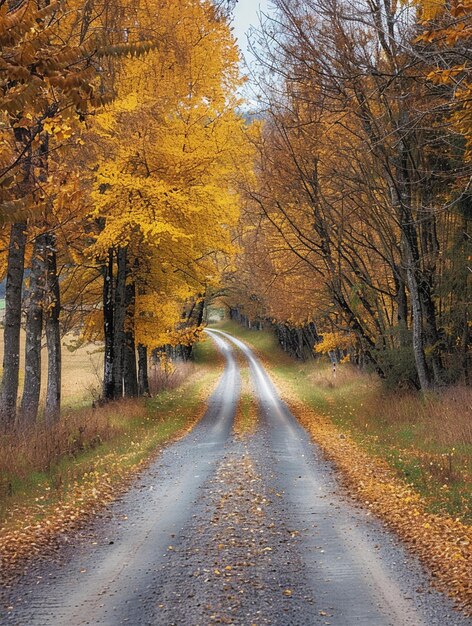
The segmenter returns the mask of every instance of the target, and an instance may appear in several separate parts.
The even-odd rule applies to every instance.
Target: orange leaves
[[[428,21],[436,18],[444,9],[444,4],[443,0],[423,0],[420,4],[421,6],[423,19]]]
[[[422,13],[421,17],[426,22],[432,22],[439,19],[446,14],[449,14],[455,18],[461,18],[468,15],[472,10],[472,2],[469,0],[456,0],[452,2],[446,2],[443,0],[419,0],[415,3],[421,7]],[[463,30],[463,24],[457,23],[450,26],[451,30],[459,26],[460,25],[460,30]]]
[[[11,46],[16,43],[29,32],[34,36],[39,24],[47,17],[57,11],[60,5],[59,2],[54,2],[39,10],[33,4],[25,3],[15,10],[9,11],[9,4],[3,4],[0,10],[0,44],[3,46]]]
[[[438,586],[454,598],[467,611],[472,615],[472,580],[470,576],[470,564],[472,560],[472,528],[458,520],[446,516],[429,513],[424,499],[394,473],[382,459],[369,455],[348,437],[342,437],[329,420],[301,404],[286,384],[277,380],[292,411],[297,416],[326,454],[336,465],[352,496],[362,501],[371,510],[395,530],[431,571]]]
[[[426,30],[417,38],[418,42],[435,46],[441,51],[446,49],[454,60],[454,66],[445,68],[447,56],[440,54],[437,58],[437,67],[427,74],[427,79],[438,85],[451,86],[454,90],[454,102],[457,113],[453,111],[452,119],[460,133],[466,138],[469,149],[466,155],[470,160],[471,154],[470,147],[472,143],[472,121],[467,113],[472,91],[471,70],[467,50],[467,44],[472,36],[471,18],[472,14],[472,0],[457,0],[449,4],[442,1],[431,4],[430,0],[423,0],[420,4],[423,9],[423,14],[426,21]],[[457,59],[464,59],[465,63],[459,64]]]
[[[437,84],[447,84],[453,79],[459,76],[466,70],[466,65],[461,65],[463,66],[459,66],[447,69],[438,69],[431,72],[427,75],[427,79]]]

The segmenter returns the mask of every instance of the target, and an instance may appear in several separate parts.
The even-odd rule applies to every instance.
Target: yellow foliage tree
[[[111,250],[127,250],[124,272],[117,271],[116,282],[124,276],[134,295],[125,305],[128,310],[128,326],[142,351],[175,342],[176,336],[186,343],[199,337],[195,327],[189,334],[183,327],[183,310],[188,300],[198,298],[219,281],[218,255],[232,253],[231,228],[236,224],[239,213],[239,199],[236,190],[235,171],[250,164],[251,151],[246,136],[246,123],[238,113],[240,80],[238,70],[238,52],[227,22],[214,8],[211,2],[187,0],[176,7],[172,1],[160,5],[160,45],[140,60],[127,60],[122,65],[117,82],[117,96],[113,104],[95,119],[94,131],[100,150],[92,199],[95,207],[91,217],[103,225],[88,253],[102,260],[108,258]]]

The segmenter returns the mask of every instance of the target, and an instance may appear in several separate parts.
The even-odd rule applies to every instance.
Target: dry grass
[[[68,334],[62,341],[62,394],[64,406],[77,406],[96,399],[100,384],[102,373],[103,353],[101,344],[85,344],[76,349],[74,348],[77,337]],[[25,334],[22,330],[20,340],[20,394],[22,393],[24,378],[24,352]],[[41,368],[43,385],[42,386],[42,399],[44,399],[47,379],[47,352],[43,346]],[[0,369],[3,362],[3,329],[0,329]]]
[[[44,424],[39,424],[26,432],[0,435],[0,511],[2,507],[1,503],[16,495],[17,488],[20,484],[24,488],[24,481],[32,475],[48,472],[62,460],[72,461],[85,452],[93,450],[102,444],[120,436],[129,428],[128,424],[134,420],[145,417],[148,412],[146,405],[140,400],[129,400],[118,403],[112,403],[96,409],[83,409],[64,414],[60,422],[51,428],[46,428]],[[126,420],[121,418],[126,415]]]
[[[424,427],[424,443],[439,446],[472,445],[472,387],[456,386],[422,396],[411,391],[391,390],[384,387],[377,376],[363,373],[348,364],[340,366],[335,377],[326,365],[318,364],[307,376],[310,384],[326,391],[332,390],[333,397],[338,393],[346,396],[345,390],[353,390],[354,396],[362,396],[362,400],[359,404],[360,411],[352,412],[352,419],[361,427],[365,427],[366,422],[374,420],[388,427],[411,426]]]
[[[377,390],[376,394],[369,397],[364,404],[364,415],[373,417],[379,414],[379,407],[382,407],[382,420],[387,424],[422,425],[424,429],[424,439],[425,443],[438,446],[472,445],[472,389],[465,387],[452,387],[439,393],[430,393],[422,397],[417,394]]]
[[[178,362],[177,364],[165,368],[158,366],[151,366],[149,372],[149,381],[150,393],[153,396],[159,393],[163,390],[175,389],[179,387],[195,373],[196,365],[192,362]]]
[[[350,409],[351,421],[364,428],[369,421],[374,420],[388,427],[396,427],[404,425],[424,426],[425,442],[441,446],[460,445],[472,445],[472,388],[461,386],[452,387],[422,396],[411,391],[391,390],[383,386],[377,376],[360,372],[354,367],[348,364],[339,366],[335,377],[332,373],[331,367],[322,363],[301,365],[300,372],[307,384],[307,388],[316,389],[324,394],[328,404],[332,404],[342,396],[345,400],[350,394],[352,401],[360,400],[356,407],[363,410],[353,411],[351,406],[345,404],[343,408]]]
[[[342,388],[353,384],[371,388],[374,387],[380,388],[380,383],[378,377],[374,375],[364,374],[351,365],[347,364],[338,365],[335,375],[330,364],[316,362],[303,365],[303,370],[307,375],[307,379],[311,385],[319,387],[327,390],[330,389]]]
[[[214,380],[221,364],[218,358],[210,365],[206,364],[205,358],[200,358],[200,364],[180,362],[165,370],[158,368],[150,368],[150,385],[153,398],[143,399],[130,399],[101,405],[78,408],[69,407],[64,410],[58,423],[49,428],[41,421],[24,432],[12,432],[0,434],[0,516],[19,498],[28,497],[29,490],[44,478],[49,482],[51,478],[55,488],[59,489],[62,483],[71,480],[69,469],[74,465],[77,459],[107,453],[109,448],[120,444],[122,440],[131,438],[136,444],[142,436],[146,436],[145,431],[162,414],[174,410],[174,423],[179,423],[187,407],[195,407],[200,400],[193,397],[198,389],[208,380]],[[72,372],[66,370],[68,378],[77,373],[77,363],[87,370],[87,352],[83,348],[77,355]],[[209,350],[207,345],[199,351]]]
[[[444,511],[467,520],[472,517],[472,389],[458,386],[424,395],[406,391],[395,391],[385,388],[377,377],[361,373],[348,364],[339,367],[335,379],[328,365],[305,365],[306,378],[309,382],[308,388],[299,381],[296,385],[301,397],[306,399],[307,403],[331,418],[338,427],[351,433],[364,447],[385,459],[424,496],[431,501],[431,510],[438,512]]]
[[[421,400],[417,396],[405,395],[388,404],[387,418],[396,422],[407,421],[424,424],[425,429],[425,439],[426,443],[442,446],[472,445],[472,389],[458,386],[446,390],[439,394],[432,394]]]
[[[51,428],[40,422],[23,432],[13,432],[0,435],[0,500],[7,493],[12,491],[11,480],[24,479],[32,472],[48,472],[60,459],[67,458],[73,459],[87,450],[91,450],[108,441],[118,437],[129,429],[129,423],[146,417],[149,412],[149,408],[146,403],[139,399],[126,399],[121,401],[113,402],[94,408],[66,409],[61,416],[61,420]],[[175,390],[194,377],[197,368],[194,363],[180,363],[167,372],[157,368],[151,370],[150,384],[153,397],[163,392]],[[126,415],[126,420],[120,419]]]
[[[206,402],[221,373],[221,361],[209,340],[197,346],[196,355],[198,367],[187,364],[180,365],[170,374],[157,380],[160,392],[156,397],[116,402],[93,409],[67,409],[55,427],[47,431],[41,425],[20,435],[11,434],[0,439],[0,585],[11,580],[24,569],[25,559],[46,557],[55,551],[58,537],[81,527],[85,519],[97,513],[104,505],[117,497],[156,454],[160,447],[188,433],[204,413]]]

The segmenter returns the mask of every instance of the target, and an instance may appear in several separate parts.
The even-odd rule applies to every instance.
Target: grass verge
[[[352,496],[361,501],[398,533],[428,567],[439,587],[454,597],[467,613],[472,614],[472,583],[470,572],[472,557],[472,530],[470,523],[470,433],[462,415],[456,413],[456,397],[463,398],[464,390],[452,390],[441,396],[423,398],[409,394],[399,396],[384,388],[376,378],[361,374],[347,365],[339,368],[336,379],[332,377],[331,368],[321,363],[300,363],[285,355],[278,347],[272,333],[251,331],[227,322],[222,328],[248,342],[263,360],[287,404],[338,469],[345,485]],[[440,464],[446,451],[456,454],[452,463]],[[412,464],[422,471],[411,472]],[[469,405],[472,394],[466,389]]]
[[[13,570],[12,566],[19,563],[26,557],[42,554],[61,533],[68,533],[122,492],[135,476],[154,456],[161,446],[186,434],[204,413],[206,402],[221,372],[221,362],[210,341],[206,340],[196,349],[196,366],[187,371],[186,380],[177,387],[162,391],[154,398],[115,403],[93,410],[71,412],[65,416],[53,432],[46,433],[40,429],[20,439],[3,438],[0,442],[0,474],[1,478],[0,509],[2,525],[0,529],[0,547],[2,575],[8,577]]]

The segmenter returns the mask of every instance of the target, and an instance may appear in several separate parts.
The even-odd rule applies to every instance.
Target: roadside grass
[[[322,361],[302,363],[290,358],[280,350],[270,332],[247,331],[234,324],[226,323],[220,327],[245,340],[256,349],[289,407],[334,465],[347,492],[398,534],[429,570],[437,587],[449,594],[468,615],[472,615],[472,579],[469,572],[472,559],[472,527],[466,523],[470,516],[470,455],[470,432],[468,428],[471,392],[463,389],[449,390],[440,396],[428,395],[400,394],[387,390],[376,377],[363,374],[348,365],[340,366],[334,379],[330,364]],[[443,465],[445,451],[454,456]],[[458,417],[458,407],[465,406],[465,415]]]
[[[25,556],[39,552],[54,536],[75,526],[81,519],[94,512],[117,495],[161,446],[187,433],[203,414],[207,400],[221,372],[221,360],[210,340],[206,340],[196,347],[195,365],[184,364],[185,380],[179,375],[174,376],[174,383],[154,397],[111,403],[99,408],[66,411],[55,429],[47,431],[40,426],[23,436],[0,438],[0,552],[3,564],[14,563]]]
[[[349,364],[340,365],[335,378],[330,364],[323,359],[303,363],[293,359],[280,350],[273,332],[249,330],[231,322],[226,322],[218,327],[234,334],[249,343],[264,360],[274,374],[287,383],[298,399],[331,421],[341,433],[346,433],[366,451],[387,461],[390,466],[425,499],[430,512],[447,514],[459,518],[468,523],[472,522],[472,390],[462,387],[454,387],[437,394],[433,393],[422,396],[409,392],[388,390],[376,376],[362,373]]]

